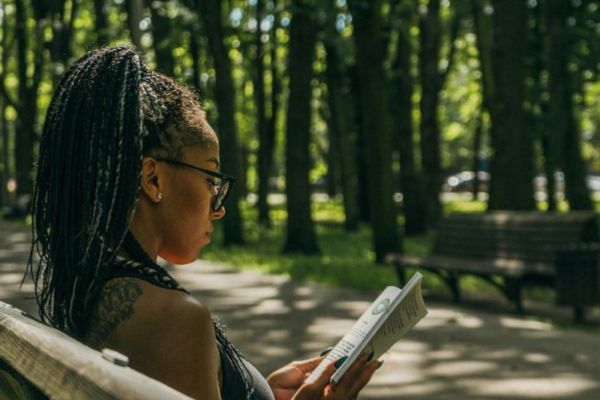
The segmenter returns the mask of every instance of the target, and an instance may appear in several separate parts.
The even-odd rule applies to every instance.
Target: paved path
[[[385,363],[361,396],[361,400],[390,399],[477,399],[496,400],[513,399],[600,400],[600,337],[574,330],[557,329],[547,324],[505,314],[451,306],[426,299],[430,309],[429,315],[385,356]],[[337,341],[374,298],[376,294],[329,287],[324,285],[292,281],[282,276],[269,276],[247,271],[241,272],[215,264],[200,261],[174,269],[174,276],[208,306],[229,327],[228,334],[234,342],[261,371],[267,373],[291,360],[311,357]],[[0,300],[10,303],[33,314],[36,306],[23,298],[31,294],[32,286],[26,283],[19,293],[18,288],[28,251],[28,230],[0,221]]]

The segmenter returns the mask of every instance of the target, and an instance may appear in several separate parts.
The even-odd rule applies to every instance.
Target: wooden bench
[[[69,400],[191,400],[191,398],[126,366],[117,364],[127,364],[126,357],[111,357],[110,352],[101,353],[86,346],[53,328],[45,325],[6,303],[0,302],[0,400],[40,400],[44,399]]]
[[[592,212],[547,213],[537,212],[516,212],[499,211],[477,214],[455,213],[443,218],[439,225],[431,254],[425,257],[418,257],[400,254],[388,254],[385,261],[394,264],[401,283],[405,283],[404,268],[414,267],[436,272],[449,287],[456,302],[460,301],[460,275],[467,274],[477,276],[486,280],[502,291],[510,301],[514,302],[519,312],[523,311],[521,295],[521,288],[527,284],[544,284],[556,288],[558,303],[575,306],[575,319],[583,319],[584,307],[600,303],[600,295],[598,271],[598,217]]]

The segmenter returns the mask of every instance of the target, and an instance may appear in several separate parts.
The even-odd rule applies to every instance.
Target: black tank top
[[[221,400],[274,400],[274,396],[266,380],[258,370],[249,362],[240,353],[228,340],[218,320],[214,320],[217,345],[221,361],[223,379],[221,389]],[[147,266],[143,264],[123,259],[118,257],[108,280],[123,277],[129,277],[141,279],[151,284],[162,288],[182,291],[188,294],[190,293],[178,284],[165,269],[155,264]]]

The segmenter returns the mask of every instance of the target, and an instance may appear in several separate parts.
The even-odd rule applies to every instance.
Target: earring
[[[163,195],[162,194],[160,191],[157,195],[157,197],[160,201],[161,200]]]

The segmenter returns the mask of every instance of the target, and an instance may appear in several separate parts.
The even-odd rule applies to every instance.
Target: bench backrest
[[[86,400],[138,400],[191,400],[191,398],[128,367],[118,366],[102,358],[101,353],[86,346],[55,329],[41,323],[8,304],[0,302],[0,381],[5,383],[0,390],[0,398],[6,397],[12,391],[24,400],[39,399],[38,390],[53,399]],[[32,384],[34,388],[28,386],[25,381]]]
[[[557,251],[573,243],[582,243],[597,242],[599,236],[597,215],[592,212],[580,212],[558,213],[496,211],[476,214],[454,213],[441,220],[434,245],[433,254],[478,259],[513,259],[542,262],[553,262]]]

